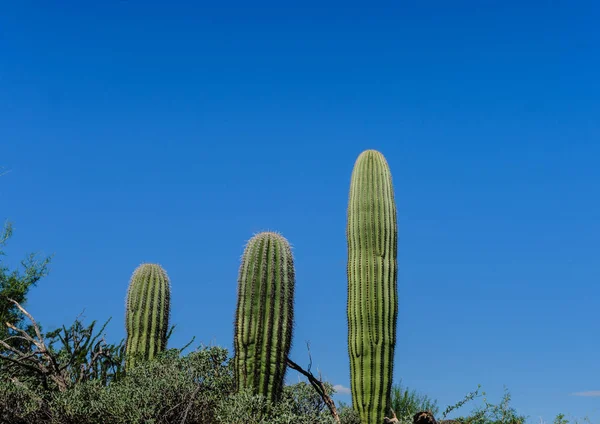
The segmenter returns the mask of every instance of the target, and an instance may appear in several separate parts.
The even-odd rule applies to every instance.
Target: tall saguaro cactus
[[[250,389],[257,394],[261,394],[271,400],[277,400],[282,392],[287,360],[292,341],[295,274],[293,259],[290,246],[285,238],[275,232],[262,232],[250,239],[246,246],[239,271],[237,308],[236,309],[234,344],[235,352],[234,365],[237,390]]]
[[[133,367],[138,361],[151,359],[166,348],[170,309],[170,281],[165,271],[160,265],[147,263],[139,266],[134,272],[131,278],[128,290],[126,304],[126,369]]]
[[[394,350],[396,341],[397,301],[397,232],[396,209],[390,170],[384,156],[376,150],[366,150],[360,154],[355,163],[351,178],[347,222],[348,261],[347,265],[348,287],[347,315],[348,319],[348,341],[350,364],[352,400],[354,409],[359,413],[363,424],[380,424],[389,411],[390,405]]]

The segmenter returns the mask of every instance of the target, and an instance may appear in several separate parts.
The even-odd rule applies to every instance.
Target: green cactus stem
[[[396,339],[397,303],[397,221],[391,174],[384,156],[376,150],[366,150],[360,154],[355,163],[351,179],[347,220],[348,261],[347,265],[348,291],[347,313],[348,321],[348,344],[350,364],[352,403],[355,410],[359,413],[363,424],[380,424],[389,412],[393,369],[393,362]]]
[[[286,366],[286,360],[291,347],[293,324],[295,273],[293,259],[290,246],[285,238],[275,232],[262,232],[251,238],[248,242],[242,257],[238,281],[238,295],[234,333],[234,347],[235,351],[234,364],[236,386],[237,390],[249,389],[256,394],[261,394],[271,401],[278,400],[282,392]]]
[[[139,266],[132,275],[128,289],[126,304],[126,369],[130,369],[139,362],[152,359],[166,348],[170,309],[170,281],[164,269],[160,265],[147,263]]]

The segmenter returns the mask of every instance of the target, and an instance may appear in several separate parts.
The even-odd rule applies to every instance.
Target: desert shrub
[[[47,407],[47,403],[41,392],[29,388],[23,385],[12,382],[4,379],[0,379],[0,423],[5,424],[22,424],[47,422],[49,414]]]
[[[361,424],[360,415],[353,409],[351,405],[346,404],[341,402],[337,409],[340,419],[341,424]]]
[[[561,414],[557,414],[557,415],[554,419],[553,424],[569,424],[569,420],[567,419],[566,418],[564,414],[560,413]]]
[[[412,422],[414,414],[421,411],[430,411],[434,416],[438,416],[439,408],[436,400],[432,399],[427,395],[418,393],[416,390],[408,388],[402,385],[401,381],[392,387],[391,400],[391,406],[400,422]]]
[[[26,319],[16,306],[8,299],[12,299],[20,303],[25,303],[29,290],[37,284],[48,272],[48,267],[51,257],[40,258],[34,254],[31,254],[21,262],[22,269],[9,269],[1,259],[5,254],[3,249],[12,235],[12,224],[6,223],[0,230],[0,324],[0,340],[4,340],[8,339],[7,344],[12,347],[21,348],[21,339],[10,337],[16,334],[16,329],[21,329],[33,335],[33,328],[27,324]],[[3,325],[7,322],[11,323],[15,329]],[[0,352],[6,351],[6,346],[0,346]],[[2,365],[0,362],[0,373],[2,370]]]
[[[293,424],[334,424],[335,422],[325,404],[313,388],[307,382],[300,382],[293,385],[285,386],[281,401],[275,403],[269,402],[264,396],[252,394],[249,390],[238,393],[233,393],[220,403],[217,414],[217,423],[222,424]],[[331,384],[326,384],[328,394],[332,394],[333,390]]]
[[[227,350],[219,347],[201,348],[182,357],[176,348],[166,351],[153,360],[140,364],[118,379],[107,384],[100,379],[82,381],[64,391],[48,390],[38,386],[34,389],[4,379],[0,385],[0,422],[15,424],[135,424],[139,423],[158,424],[176,423],[197,424],[211,423],[230,424],[240,423],[249,424],[334,424],[333,418],[322,399],[310,384],[303,382],[284,387],[282,398],[279,402],[271,403],[261,396],[253,395],[247,392],[234,393],[233,372]],[[353,424],[358,422],[351,408],[341,410],[342,424]],[[332,384],[325,383],[328,394],[333,394]]]
[[[219,402],[230,393],[233,387],[233,376],[226,350],[218,347],[198,349],[186,356],[180,356],[178,349],[165,352],[157,358],[132,369],[122,378],[107,385],[100,379],[85,381],[75,384],[66,391],[46,390],[40,387],[30,388],[23,384],[4,379],[0,384],[0,422],[15,424],[37,423],[68,424],[98,424],[103,423],[119,424],[184,422],[189,424],[214,423],[214,413]]]
[[[485,396],[485,392],[479,394],[479,387],[476,391],[466,395],[464,399],[453,406],[448,408],[444,414],[444,418],[448,411],[454,409],[463,405],[467,402],[481,396],[484,396],[482,405],[474,409],[469,415],[460,417],[454,419],[457,423],[466,424],[525,424],[527,417],[518,414],[514,408],[510,406],[511,397],[509,391],[505,389],[504,395],[498,404],[490,403]]]
[[[95,332],[95,321],[86,327],[78,318],[69,328],[64,326],[52,332],[42,333],[39,324],[25,311],[31,321],[32,335],[26,331],[15,327],[15,335],[0,341],[0,346],[6,349],[0,353],[0,380],[10,381],[20,386],[34,390],[40,388],[47,392],[64,391],[86,381],[100,381],[104,386],[121,377],[124,350],[122,342],[116,346],[105,341],[102,334],[108,321],[99,330]],[[19,339],[19,348],[11,347],[8,341]]]
[[[124,378],[107,386],[94,382],[88,382],[78,385],[71,390],[53,395],[51,407],[53,423],[66,423],[97,424],[110,422],[116,424],[149,423],[158,424],[162,423],[185,422],[189,424],[213,423],[215,410],[220,400],[231,392],[233,385],[233,376],[226,349],[214,347],[197,350],[183,357],[174,349],[165,352],[155,359],[131,369]]]

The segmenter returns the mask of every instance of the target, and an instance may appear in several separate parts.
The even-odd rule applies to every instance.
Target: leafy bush
[[[29,325],[24,324],[25,317],[14,304],[8,299],[12,299],[20,303],[24,303],[31,287],[36,286],[40,279],[47,275],[50,257],[41,259],[37,258],[35,254],[30,254],[26,259],[21,262],[22,267],[22,271],[16,270],[11,270],[1,262],[2,256],[6,255],[2,249],[12,235],[12,227],[10,223],[6,223],[0,231],[0,324],[0,340],[6,340],[9,346],[18,348],[22,347],[21,339],[14,337],[18,329],[24,330],[29,334],[33,334],[33,328]],[[0,352],[6,351],[6,347],[0,345]],[[13,328],[3,325],[8,322],[12,324]],[[0,371],[1,373],[3,364],[0,362]]]
[[[154,360],[135,367],[122,379],[107,386],[94,381],[76,386],[71,390],[53,395],[51,409],[54,423],[66,423],[97,424],[110,422],[115,424],[144,423],[163,424],[176,422],[197,423],[213,423],[215,410],[221,399],[232,391],[233,385],[233,376],[226,350],[218,347],[196,350],[185,357],[179,357],[179,351],[173,349],[165,352]]]
[[[87,381],[74,385],[65,391],[47,390],[40,387],[30,389],[24,384],[4,379],[0,381],[0,415],[2,422],[11,423],[95,424],[106,423],[122,424],[141,423],[170,423],[174,422],[199,423],[213,423],[216,406],[222,398],[232,391],[233,376],[225,348],[212,347],[195,351],[182,358],[177,350],[169,350],[155,360],[132,369],[124,378],[106,385],[99,379]]]
[[[348,405],[344,403],[340,403],[338,408],[338,412],[341,424],[361,424],[360,415],[353,409],[351,405]]]
[[[285,386],[281,401],[274,403],[270,402],[263,396],[253,394],[247,391],[232,394],[221,402],[217,413],[217,423],[222,424],[319,424],[334,424],[335,422],[325,404],[313,388],[307,382],[301,382],[290,386]],[[331,385],[327,385],[330,391],[332,392]]]
[[[506,390],[499,404],[490,403],[485,396],[485,392],[479,393],[479,386],[476,391],[466,395],[464,399],[460,401],[456,404],[447,408],[442,417],[444,417],[451,411],[478,397],[483,396],[483,405],[475,409],[467,416],[457,418],[451,421],[458,423],[465,424],[524,424],[526,421],[526,417],[518,414],[514,408],[509,405],[511,398],[510,393]]]
[[[39,391],[31,389],[24,385],[8,380],[0,379],[0,423],[5,424],[18,424],[41,423],[46,422],[49,415],[47,408],[47,403],[43,396]]]
[[[237,423],[254,424],[331,424],[335,422],[321,397],[307,382],[301,382],[285,387],[281,402],[270,403],[263,397],[244,392],[234,393],[232,365],[227,350],[219,347],[201,348],[183,357],[176,348],[166,351],[153,360],[140,364],[119,379],[109,382],[93,379],[74,384],[64,391],[45,389],[41,386],[28,387],[24,384],[4,379],[0,381],[0,422],[15,424],[37,423],[42,424],[129,424],[142,423],[161,424],[174,423],[201,424],[210,423],[233,424]],[[343,424],[355,424],[353,411],[342,410]],[[326,383],[327,394],[333,394],[332,384]]]
[[[73,325],[68,328],[64,327],[49,333],[43,334],[38,324],[28,312],[17,302],[10,300],[31,322],[30,332],[12,325],[15,334],[0,342],[0,348],[5,348],[0,353],[0,378],[11,381],[32,389],[40,387],[48,391],[64,391],[82,382],[98,380],[104,385],[119,378],[122,373],[123,353],[123,344],[115,345],[106,343],[101,337],[107,321],[99,332],[94,333],[95,321],[86,327],[77,319]],[[17,339],[19,346],[11,345],[10,341]]]
[[[334,420],[324,401],[309,383],[300,382],[293,385],[285,386],[281,401],[275,404],[267,402],[264,397],[254,395],[244,392],[232,395],[222,403],[218,416],[218,422],[222,424],[238,423],[275,424],[293,423],[298,424],[335,424]],[[334,392],[331,384],[325,383],[327,394],[331,396]],[[354,424],[350,421],[341,422],[345,424]]]
[[[401,381],[392,387],[392,397],[391,402],[392,408],[396,414],[397,418],[401,421],[406,421],[411,422],[415,413],[422,411],[430,411],[434,416],[438,416],[439,408],[436,400],[430,398],[426,395],[417,393],[417,391],[403,386]]]

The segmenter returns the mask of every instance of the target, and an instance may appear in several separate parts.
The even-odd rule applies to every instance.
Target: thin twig
[[[181,421],[180,424],[185,424],[186,419],[189,412],[193,404],[193,401],[195,397],[199,391],[201,387],[200,383],[191,395],[190,400],[187,406]]]

